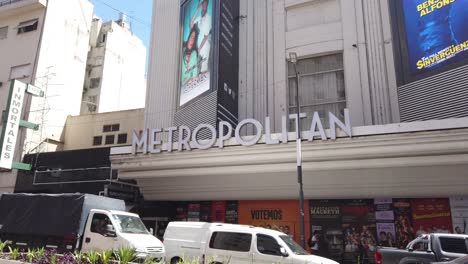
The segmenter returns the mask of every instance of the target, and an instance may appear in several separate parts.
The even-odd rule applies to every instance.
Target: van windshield
[[[149,233],[139,217],[132,216],[126,215],[122,215],[114,214],[113,217],[118,229],[121,233],[143,234],[147,234]]]
[[[299,255],[311,255],[306,251],[299,245],[290,237],[286,235],[281,235],[280,237],[294,254]]]

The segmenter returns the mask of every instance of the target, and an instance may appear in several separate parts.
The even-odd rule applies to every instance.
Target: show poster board
[[[181,69],[180,76],[179,106],[184,105],[210,90],[212,66],[211,60],[212,52],[213,16],[213,0],[188,0],[182,7],[183,24],[182,37]]]
[[[468,1],[459,1],[405,0],[400,0],[402,5],[406,35],[406,41],[411,73],[415,75],[431,71],[453,63],[468,59],[468,32],[465,27],[468,23]]]
[[[375,237],[376,231],[376,226],[374,205],[372,200],[346,200],[342,207],[342,227],[345,243],[344,262],[349,263],[360,263],[365,262],[370,263],[374,263],[374,254],[377,247],[377,242]]]
[[[213,203],[212,201],[211,213],[212,211],[211,220],[213,222],[225,223],[226,211],[226,201],[214,201]]]
[[[396,247],[401,249],[406,248],[407,244],[415,238],[411,211],[411,199],[393,199],[393,204],[395,219]]]
[[[452,233],[452,223],[450,205],[449,199],[445,198],[441,198],[439,199],[412,199],[411,203],[412,211],[413,224],[416,237],[422,234],[433,233]]]
[[[299,201],[295,200],[282,200],[280,201],[239,201],[239,224],[251,225],[280,231],[291,236],[296,242],[300,243],[300,232]],[[306,235],[310,233],[309,228],[310,228],[309,217],[307,213],[305,216],[305,233]],[[308,208],[308,201],[305,201],[304,208]]]
[[[451,211],[452,215],[453,233],[458,234],[468,234],[468,197],[452,197],[450,199]]]
[[[395,225],[394,223],[395,219],[395,215],[393,210],[392,199],[374,199],[375,213],[376,221],[377,237],[378,245],[386,247],[395,247]]]
[[[339,200],[311,200],[309,203],[310,222],[311,226],[307,244],[313,254],[315,254],[341,262],[344,251],[344,246],[343,233],[341,227],[341,204]]]

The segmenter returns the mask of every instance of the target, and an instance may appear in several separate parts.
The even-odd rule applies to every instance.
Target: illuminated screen
[[[190,0],[182,7],[183,23],[181,66],[180,96],[179,105],[181,106],[191,101],[205,92],[210,90],[210,78],[211,68],[210,59],[212,46],[211,44],[213,23],[212,18],[213,7],[212,0]]]
[[[410,68],[413,75],[428,72],[442,67],[468,58],[468,0],[402,0],[407,41],[407,45],[409,56]]]

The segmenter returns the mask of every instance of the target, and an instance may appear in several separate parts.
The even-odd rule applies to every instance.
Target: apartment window
[[[18,34],[21,34],[29,32],[36,30],[37,30],[38,24],[38,19],[34,19],[26,21],[20,23],[17,28],[18,28]]]
[[[100,78],[91,78],[90,81],[90,87],[91,89],[98,88],[100,84]]]
[[[0,40],[5,39],[7,38],[8,32],[8,26],[4,26],[6,27],[0,27]]]
[[[104,32],[101,36],[100,41],[101,43],[105,43],[107,38],[107,34],[105,33]]]
[[[328,128],[328,112],[330,112],[342,120],[344,117],[344,110],[346,107],[346,100],[343,61],[343,54],[334,54],[330,55],[298,60],[296,68],[298,73],[299,85],[299,101],[301,108],[301,112],[310,113],[318,112],[321,118],[324,128]],[[293,114],[297,113],[296,108],[296,75],[293,63],[288,63],[288,70],[289,92],[289,113]],[[307,120],[302,123],[306,124],[311,124],[312,115],[308,114]],[[291,128],[295,127],[292,122],[290,124]]]
[[[102,145],[102,136],[97,136],[93,137],[93,146],[97,146]]]
[[[114,144],[115,140],[115,135],[107,135],[105,138],[105,144],[108,145]]]
[[[104,125],[103,128],[103,132],[112,132],[119,131],[120,129],[120,124],[113,124],[109,125]]]
[[[31,64],[24,64],[26,65],[22,65],[11,67],[9,80],[17,79],[21,79],[29,77],[31,75],[32,69]]]
[[[87,101],[88,111],[92,113],[92,112],[96,112],[97,108],[97,96],[95,95],[91,96],[88,96]]]
[[[123,134],[120,134],[118,135],[117,144],[126,144],[127,142],[127,137],[128,137],[127,133]]]

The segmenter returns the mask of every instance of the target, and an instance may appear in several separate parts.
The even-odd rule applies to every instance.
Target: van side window
[[[281,247],[273,237],[265,235],[259,234],[257,236],[257,248],[260,253],[268,255],[282,256],[280,249]]]
[[[249,252],[251,247],[252,235],[245,233],[223,232],[213,232],[210,242],[209,247],[213,249],[217,249],[224,250],[244,252]]]
[[[461,238],[439,237],[440,242],[442,250],[446,252],[464,254],[468,254],[468,250],[467,247],[468,241],[463,238],[462,238]]]

